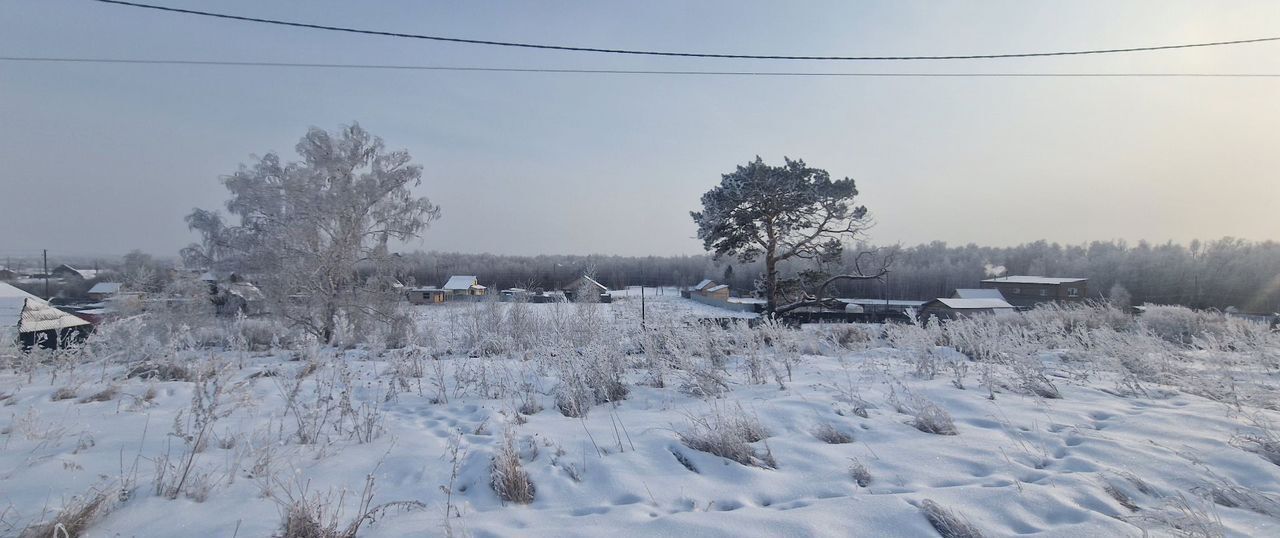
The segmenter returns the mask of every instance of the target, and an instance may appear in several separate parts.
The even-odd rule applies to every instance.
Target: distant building
[[[66,264],[62,264],[50,271],[50,275],[54,277],[66,280],[91,280],[98,277],[99,270],[81,269],[75,268]]]
[[[686,289],[681,290],[681,296],[685,298],[690,298],[694,295],[703,294],[707,288],[715,286],[715,282],[709,279],[704,279],[693,286]]]
[[[919,311],[926,301],[912,300],[884,299],[854,298],[840,298],[835,300],[846,305],[845,311],[851,313],[863,313],[872,315],[874,320],[886,317],[897,319],[905,319],[920,312]]]
[[[0,269],[0,280],[14,280],[24,278],[24,275],[15,271],[5,268],[7,269]]]
[[[569,301],[611,302],[611,296],[607,287],[587,275],[583,275],[562,288],[562,290]]]
[[[933,317],[940,319],[952,319],[980,314],[994,314],[1015,312],[1016,308],[1006,301],[999,299],[981,298],[975,299],[953,298],[940,298],[925,303],[921,308],[920,317],[926,319]]]
[[[90,299],[96,301],[102,301],[112,297],[120,293],[122,285],[116,282],[98,282],[88,290],[87,294]]]
[[[487,291],[487,287],[480,285],[476,276],[466,275],[451,276],[448,280],[441,288],[452,298],[468,297],[469,298],[486,296]]]
[[[711,286],[704,289],[701,294],[705,297],[715,300],[728,302],[730,295],[730,290],[728,285],[721,284],[719,285]]]
[[[265,295],[254,284],[245,281],[227,282],[218,284],[218,289],[213,298],[217,315],[234,316],[242,313],[247,316],[258,315],[266,312],[266,304]]]
[[[1017,307],[1030,307],[1040,303],[1057,301],[1062,302],[1082,302],[1087,296],[1087,278],[1070,278],[1027,276],[1007,276],[982,280],[980,284],[981,288],[999,290],[1007,302]]]
[[[443,303],[447,298],[449,292],[432,286],[426,287],[411,288],[407,290],[406,295],[409,302],[413,304],[432,304]]]

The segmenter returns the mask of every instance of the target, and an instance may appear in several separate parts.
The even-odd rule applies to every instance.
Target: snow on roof
[[[1003,300],[1005,299],[1001,291],[997,289],[956,289],[953,298],[970,299],[996,299]]]
[[[697,284],[691,289],[697,290],[701,290],[706,287],[712,284],[714,282],[709,279],[704,279]]]
[[[247,301],[260,301],[266,298],[259,288],[252,284],[247,282],[236,282],[228,285],[227,288],[228,293],[241,298]]]
[[[953,309],[1013,309],[1014,307],[1002,299],[976,298],[938,298],[937,301]]]
[[[576,279],[568,285],[563,288],[572,291],[579,288],[594,287],[603,291],[601,292],[607,292],[608,288],[589,276],[585,274]]]
[[[470,275],[460,275],[458,276],[451,276],[441,289],[447,290],[465,290],[470,288],[474,285],[478,285],[478,280],[476,276]]]
[[[851,298],[840,298],[835,300],[848,304],[867,305],[883,305],[903,307],[919,307],[926,303],[926,301],[910,300],[897,300],[875,299]]]
[[[113,282],[99,282],[89,289],[87,293],[94,294],[114,294],[120,292],[121,288],[121,283]]]
[[[66,328],[90,324],[87,321],[53,307],[41,299],[8,284],[0,283],[0,327],[17,327],[20,332],[27,332]]]
[[[706,289],[708,290],[704,290],[708,292],[713,292],[721,290],[729,288],[728,287],[728,285],[722,284]]]
[[[1056,285],[1061,284],[1087,281],[1087,278],[1061,277],[1018,276],[1008,276],[982,280],[982,282],[993,283],[1041,284]]]

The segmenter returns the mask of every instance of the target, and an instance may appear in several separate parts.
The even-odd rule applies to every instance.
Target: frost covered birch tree
[[[886,264],[873,274],[863,274],[859,266],[854,274],[835,275],[821,283],[814,296],[804,296],[786,305],[780,305],[779,274],[778,263],[795,258],[813,259],[834,254],[842,248],[843,241],[857,236],[869,223],[866,207],[853,203],[858,192],[853,179],[847,178],[833,181],[827,171],[807,166],[803,161],[785,158],[782,166],[767,165],[758,155],[755,160],[737,167],[735,171],[722,175],[721,183],[702,196],[702,211],[690,212],[705,248],[717,257],[733,255],[746,264],[763,257],[764,267],[763,278],[768,312],[782,312],[822,301],[823,292],[832,282],[844,279],[876,279],[888,272]]]
[[[217,270],[237,271],[257,284],[269,302],[271,311],[326,342],[333,343],[341,319],[357,324],[392,320],[395,312],[395,256],[389,249],[389,243],[415,237],[439,216],[439,208],[424,197],[415,197],[411,189],[421,184],[422,166],[412,163],[406,150],[386,151],[382,140],[353,123],[333,133],[312,127],[295,147],[301,161],[284,163],[276,153],[267,153],[222,180],[231,195],[225,207],[239,222],[229,225],[218,212],[195,209],[187,218],[188,226],[202,235],[202,241],[183,250],[184,260]]]

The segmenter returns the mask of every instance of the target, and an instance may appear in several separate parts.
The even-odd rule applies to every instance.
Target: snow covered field
[[[696,323],[701,316],[729,317],[726,312],[667,294],[646,297],[646,331],[639,328],[639,296],[630,293],[611,304],[564,305],[454,304],[415,307],[416,325],[407,347],[392,350],[376,343],[341,350],[283,337],[263,336],[262,322],[226,323],[217,342],[138,317],[104,329],[82,353],[6,355],[0,390],[0,535],[54,536],[59,524],[72,536],[926,536],[1003,536],[1280,535],[1280,429],[1275,429],[1280,338],[1259,325],[1173,308],[1152,310],[1140,323],[1111,309],[1064,310],[954,322],[945,327],[814,326],[797,329],[771,325]]]

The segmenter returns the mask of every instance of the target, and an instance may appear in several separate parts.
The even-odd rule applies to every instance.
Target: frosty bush
[[[74,497],[64,503],[63,507],[48,520],[27,527],[18,534],[18,538],[39,538],[78,537],[86,535],[89,526],[109,513],[121,502],[126,489],[116,484],[109,484],[101,486],[95,486],[85,493]]]
[[[889,404],[901,413],[909,415],[913,418],[911,425],[922,432],[940,435],[955,435],[959,434],[949,413],[931,401],[910,392],[905,386],[900,385],[891,389],[889,397]]]
[[[616,347],[602,344],[584,348],[561,347],[553,355],[543,358],[557,375],[559,382],[556,387],[555,402],[562,414],[569,417],[583,417],[593,405],[624,400],[629,391],[623,380],[626,365],[624,357]]]
[[[982,538],[983,534],[974,526],[964,518],[953,513],[932,500],[926,499],[920,503],[920,511],[939,534],[944,538]]]
[[[507,430],[504,435],[503,442],[498,448],[498,452],[492,458],[490,466],[490,486],[502,501],[520,504],[528,504],[534,500],[535,492],[535,487],[523,467],[518,450],[515,445],[514,434],[511,430]]]
[[[777,464],[767,446],[762,453],[751,445],[768,437],[769,433],[755,416],[748,414],[739,404],[729,408],[713,405],[709,413],[701,416],[689,417],[689,423],[683,431],[677,432],[678,437],[689,448],[723,457],[741,464],[766,468],[775,468]]]

